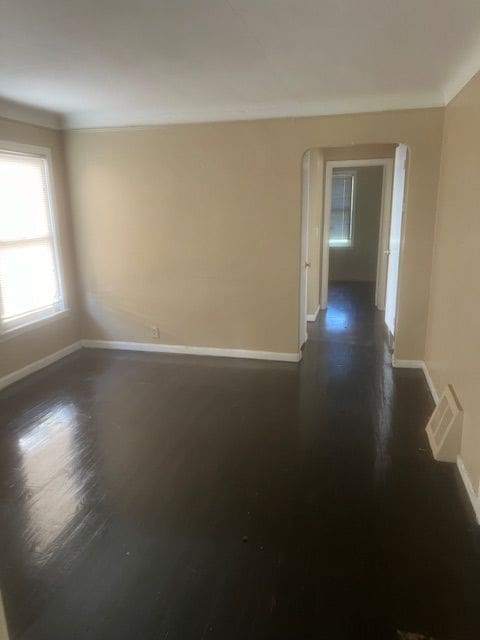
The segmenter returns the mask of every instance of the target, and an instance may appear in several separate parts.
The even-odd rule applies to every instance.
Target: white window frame
[[[332,239],[329,236],[329,247],[333,249],[349,249],[354,247],[354,226],[356,203],[357,175],[355,170],[350,171],[340,172],[337,173],[333,172],[332,179],[337,176],[347,176],[352,178],[352,186],[350,208],[350,232],[348,240],[344,241]]]
[[[0,140],[0,151],[13,154],[41,158],[45,163],[45,172],[48,203],[48,214],[49,234],[52,240],[59,294],[59,300],[55,305],[25,314],[22,319],[18,318],[14,321],[3,321],[0,316],[0,339],[6,339],[37,327],[67,314],[69,310],[67,303],[63,274],[63,262],[58,232],[56,199],[55,198],[55,186],[53,176],[53,168],[50,148],[41,146],[23,144],[10,141]],[[0,288],[0,309],[1,305],[1,286]]]

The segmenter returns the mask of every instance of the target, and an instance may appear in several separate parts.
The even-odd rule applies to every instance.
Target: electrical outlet
[[[157,339],[160,337],[160,333],[159,328],[158,326],[152,326],[151,329],[151,334],[153,338]]]

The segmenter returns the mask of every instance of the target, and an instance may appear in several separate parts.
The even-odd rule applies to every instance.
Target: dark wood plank
[[[423,429],[433,405],[421,371],[393,370],[384,340],[381,315],[373,309],[371,286],[339,284],[332,288],[330,309],[308,328],[310,336],[301,365],[137,353],[83,350],[0,393],[1,586],[12,640],[203,639],[395,638],[397,629],[421,631],[440,639],[471,640],[480,638],[480,574],[479,535],[454,466],[435,463],[429,454]]]

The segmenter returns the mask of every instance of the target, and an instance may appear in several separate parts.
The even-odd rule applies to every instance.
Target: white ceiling
[[[238,119],[275,116],[307,115],[444,105],[480,67],[480,0],[41,0],[2,0],[0,18],[0,94],[5,112],[9,101],[23,103],[26,115],[32,106],[62,114],[65,126],[74,127]]]

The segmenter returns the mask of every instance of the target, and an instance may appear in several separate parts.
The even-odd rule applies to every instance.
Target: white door
[[[308,247],[309,190],[310,154],[309,151],[304,154],[302,165],[302,198],[301,221],[301,244],[300,267],[300,295],[299,318],[299,341],[301,348],[307,339],[307,307]]]
[[[407,145],[399,144],[395,154],[393,184],[391,217],[389,243],[389,253],[385,307],[385,322],[391,334],[395,336],[395,327],[397,303],[398,279],[403,212],[404,208],[405,176],[407,152]]]

